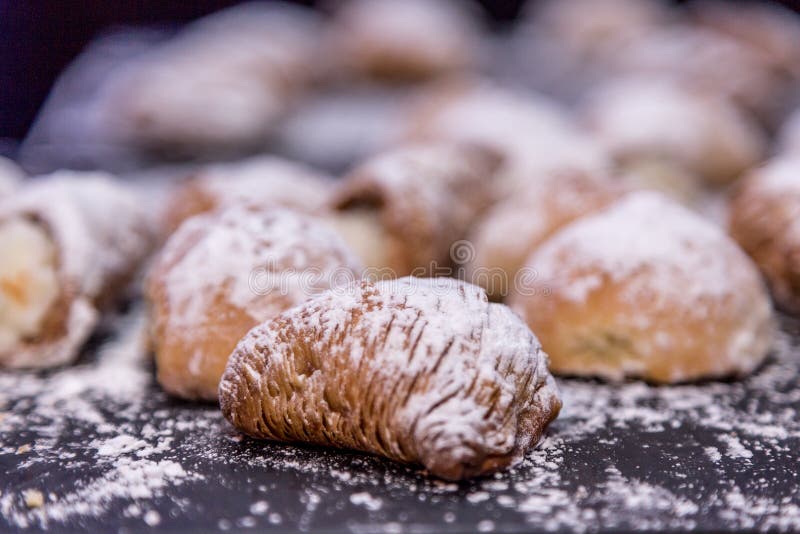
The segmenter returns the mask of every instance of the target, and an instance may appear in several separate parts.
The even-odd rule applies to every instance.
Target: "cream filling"
[[[382,225],[379,212],[375,209],[363,208],[358,208],[337,213],[330,218],[330,222],[335,229],[367,268],[384,268],[389,266],[389,245],[390,237]]]
[[[34,223],[22,220],[13,220],[0,225],[0,353],[13,349],[20,341],[40,334],[43,321],[48,311],[58,297],[59,290],[57,278],[56,255],[56,247],[45,231]]]

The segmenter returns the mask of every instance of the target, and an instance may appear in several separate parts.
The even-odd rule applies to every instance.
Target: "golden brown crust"
[[[754,266],[733,242],[716,228],[656,193],[633,193],[598,214],[576,221],[555,234],[533,254],[526,266],[539,276],[528,289],[513,295],[509,304],[523,315],[551,357],[553,370],[566,374],[597,376],[613,380],[636,377],[663,384],[749,373],[763,361],[770,347],[772,330],[771,305]]]
[[[800,313],[800,204],[800,164],[779,161],[752,173],[742,181],[731,199],[729,214],[729,230],[732,236],[753,259],[759,267],[767,280],[775,300],[782,308],[793,313]],[[785,180],[785,185],[778,184],[776,180]]]
[[[556,173],[532,183],[503,202],[496,204],[476,226],[471,234],[470,240],[474,247],[475,257],[468,267],[468,280],[483,287],[492,298],[499,300],[507,296],[517,274],[533,251],[546,239],[562,227],[574,220],[603,208],[621,195],[622,189],[609,178],[576,171]]]
[[[399,276],[413,273],[418,276],[430,275],[436,267],[451,267],[450,247],[456,241],[465,237],[469,227],[477,216],[493,202],[493,178],[501,159],[490,151],[479,146],[432,143],[424,145],[411,145],[382,154],[364,163],[347,176],[333,196],[332,205],[335,210],[343,211],[365,207],[377,211],[383,227],[389,238],[387,266]]]
[[[184,180],[172,194],[164,213],[164,226],[166,235],[172,234],[186,219],[199,214],[243,204],[265,207],[282,207],[313,214],[320,210],[327,202],[331,187],[332,180],[324,174],[302,164],[272,156],[260,156],[232,163],[210,165],[199,170]]]
[[[557,416],[561,403],[543,353],[535,337],[507,307],[489,303],[481,289],[455,280],[406,278],[377,283],[363,281],[344,292],[329,292],[252,330],[235,349],[220,385],[220,400],[224,416],[242,431],[254,437],[291,442],[304,442],[371,452],[403,463],[422,464],[434,475],[453,480],[488,474],[517,461],[538,442],[547,424]]]
[[[219,381],[229,356],[238,341],[254,326],[333,284],[338,273],[356,278],[359,267],[338,237],[315,220],[287,210],[268,210],[239,206],[189,219],[172,235],[148,276],[146,296],[151,308],[151,329],[159,382],[169,393],[185,398],[215,400]]]

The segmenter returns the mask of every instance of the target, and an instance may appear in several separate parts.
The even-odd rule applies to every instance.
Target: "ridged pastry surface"
[[[489,473],[520,460],[525,452],[537,443],[546,425],[557,416],[561,404],[556,386],[547,369],[547,357],[533,334],[507,307],[490,303],[481,288],[453,280],[405,278],[375,283],[365,280],[345,291],[331,291],[252,330],[234,350],[220,386],[220,401],[224,415],[240,430],[255,437],[292,442],[306,442],[365,451],[407,463],[422,464],[435,475],[448,479],[459,479]]]

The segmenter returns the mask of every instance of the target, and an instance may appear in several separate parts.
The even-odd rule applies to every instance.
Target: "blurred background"
[[[0,2],[0,109],[0,138],[4,138],[8,150],[24,137],[58,75],[96,35],[126,26],[148,26],[174,29],[193,20],[242,2],[234,0],[197,0],[190,2],[175,0],[162,1],[152,0],[120,1],[86,0],[79,2],[66,2],[55,0],[12,1],[6,0]],[[519,13],[526,0],[481,0],[481,4],[490,20],[503,23],[513,20]],[[312,6],[320,4],[317,0],[291,0],[295,3]],[[790,4],[800,5],[800,0],[788,0]]]
[[[591,108],[585,107],[609,81],[658,76],[692,93],[724,97],[772,138],[796,104],[798,18],[799,0],[737,2],[722,0],[670,1],[645,0],[557,1],[492,0],[440,2],[447,9],[404,8],[404,14],[364,8],[346,9],[339,0],[268,2],[244,10],[231,0],[105,2],[90,0],[77,3],[50,1],[0,2],[0,153],[18,160],[30,173],[39,174],[61,168],[104,169],[120,173],[172,162],[232,160],[250,154],[268,152],[302,160],[336,173],[419,128],[418,121],[404,119],[420,106],[405,106],[415,93],[433,82],[462,78],[488,80],[527,98],[544,96],[577,118],[577,127],[598,137]],[[275,6],[274,14],[258,14],[261,30],[244,12]],[[292,20],[272,30],[262,29],[284,16]],[[289,3],[304,13],[288,13]],[[499,121],[504,129],[518,121]],[[249,24],[251,33],[236,30]],[[228,15],[212,15],[228,8]]]

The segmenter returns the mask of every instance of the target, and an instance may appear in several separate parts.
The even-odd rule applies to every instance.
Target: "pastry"
[[[260,156],[233,163],[221,163],[202,168],[182,183],[174,193],[165,210],[165,227],[170,234],[185,220],[192,216],[209,211],[219,210],[235,205],[250,204],[262,207],[276,206],[311,213],[321,210],[328,203],[333,181],[329,177],[302,164],[272,156]]]
[[[536,339],[519,318],[503,305],[489,303],[484,292],[475,286],[451,279],[405,278],[374,283],[366,280],[351,286],[348,291],[328,292],[253,329],[234,350],[220,384],[219,395],[223,414],[236,428],[253,437],[288,442],[301,442],[366,451],[408,464],[420,464],[433,474],[452,481],[488,474],[520,461],[525,453],[537,444],[546,426],[557,416],[561,403],[554,381],[547,369],[547,358]]]
[[[772,340],[772,307],[755,265],[724,232],[657,192],[636,192],[628,195],[604,210],[571,223],[542,244],[526,262],[526,268],[537,275],[529,286],[516,286],[509,300],[540,339],[551,359],[553,372],[573,375],[594,376],[612,380],[634,377],[658,383],[672,383],[750,373],[765,359]]]
[[[620,187],[604,175],[594,175],[575,171],[553,174],[543,179],[539,179],[527,188],[521,190],[515,195],[495,205],[477,224],[470,236],[469,240],[474,248],[474,257],[467,267],[467,280],[483,287],[492,298],[500,300],[508,295],[509,286],[513,286],[518,273],[531,253],[548,237],[565,225],[576,219],[605,207],[619,195]]]
[[[210,152],[228,153],[261,146],[295,99],[311,82],[317,50],[318,20],[312,11],[280,2],[245,4],[211,15],[192,24],[172,40],[137,59],[109,82],[103,97],[106,104],[104,116],[110,130],[119,141],[154,151],[180,155],[206,155]]]
[[[25,176],[24,171],[11,160],[0,156],[0,198],[8,195],[18,188]]]
[[[102,173],[75,173],[62,171],[49,177],[39,178],[15,194],[0,201],[0,366],[19,368],[40,368],[69,363],[77,357],[80,349],[97,325],[102,310],[118,298],[149,252],[153,242],[153,229],[139,198]]]
[[[744,179],[731,200],[729,214],[729,229],[732,236],[757,263],[767,280],[777,303],[789,312],[800,313],[800,159],[787,159],[772,160],[765,166],[754,171]]]
[[[477,146],[434,143],[423,145],[407,145],[378,155],[364,162],[347,176],[333,196],[332,205],[335,211],[330,220],[368,267],[388,270],[383,273],[392,276],[417,275],[451,275],[450,249],[454,242],[465,238],[470,224],[492,201],[493,175],[499,164],[499,159],[494,153]]]
[[[705,95],[666,81],[636,78],[616,81],[599,87],[587,97],[583,112],[584,121],[589,129],[622,167],[649,162],[675,168],[675,174],[688,172],[712,184],[724,184],[733,180],[763,157],[766,146],[764,135],[760,128],[725,100]]]
[[[776,70],[764,56],[741,42],[711,29],[686,25],[671,25],[628,40],[619,50],[607,72],[609,76],[640,76],[654,80],[670,81],[716,97],[728,98],[767,123],[771,122],[775,111],[775,102],[782,102],[787,89],[785,76]]]
[[[475,63],[479,44],[478,28],[464,2],[450,2],[439,0],[349,0],[342,5],[335,14],[330,32],[329,48],[332,52],[334,64],[348,72],[372,79],[410,81],[444,75],[463,70]]]
[[[665,3],[659,0],[544,0],[526,3],[521,19],[511,36],[509,49],[498,66],[506,77],[525,86],[558,96],[560,100],[572,103],[581,96],[586,89],[605,79],[616,55],[627,40],[647,34],[673,21],[672,12]]]
[[[199,215],[189,219],[171,236],[149,273],[146,294],[151,309],[152,337],[156,359],[158,381],[166,391],[183,398],[216,400],[219,381],[229,356],[236,344],[251,328],[339,282],[349,282],[360,277],[360,266],[338,236],[317,220],[286,209],[265,210],[246,206],[235,206],[223,211]]]
[[[607,169],[610,163],[604,151],[573,124],[565,111],[543,96],[525,95],[487,83],[474,81],[464,81],[441,84],[422,93],[409,113],[409,118],[403,137],[419,142],[442,140],[483,145],[502,155],[504,159],[501,175],[503,184],[496,188],[506,194],[525,184],[531,176],[544,175],[552,171],[577,170],[596,172]]]
[[[800,75],[800,49],[797,44],[800,40],[800,18],[797,13],[774,2],[758,2],[752,1],[740,2],[735,5],[718,0],[695,0],[691,5],[693,15],[698,22],[730,37],[751,48],[762,55],[772,65],[787,75],[795,78]]]

